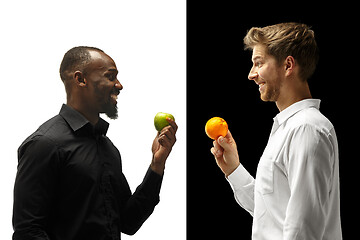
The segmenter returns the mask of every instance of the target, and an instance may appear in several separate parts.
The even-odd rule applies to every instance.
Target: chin
[[[108,117],[111,119],[117,119],[118,117],[118,109],[116,105],[117,104],[110,104],[110,103],[105,106],[105,111],[103,111],[107,116]]]
[[[111,119],[117,119],[118,117],[118,111],[116,107],[115,109],[113,109],[112,111],[108,111],[104,113]]]
[[[260,97],[262,101],[267,102],[271,101],[271,99],[264,93],[265,94],[260,94]]]
[[[273,91],[267,91],[267,90],[260,94],[260,97],[262,101],[267,102],[276,102],[279,96],[279,91],[276,89],[271,90]]]

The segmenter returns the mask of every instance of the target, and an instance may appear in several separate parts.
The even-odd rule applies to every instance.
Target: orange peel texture
[[[205,131],[208,137],[214,140],[221,136],[225,137],[227,133],[228,129],[228,125],[224,119],[220,117],[214,117],[210,119],[209,119],[206,124],[205,127]]]

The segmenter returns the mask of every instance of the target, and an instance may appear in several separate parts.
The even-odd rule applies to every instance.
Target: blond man
[[[333,125],[319,110],[320,100],[312,98],[307,80],[314,73],[318,58],[318,50],[313,31],[306,24],[290,23],[282,23],[262,28],[251,28],[244,39],[245,49],[252,49],[252,59],[253,65],[248,76],[249,80],[254,81],[259,87],[260,96],[263,101],[270,101],[275,103],[280,112],[276,115],[267,145],[259,162],[255,178],[254,179],[240,162],[236,144],[230,132],[225,137],[221,137],[215,140],[211,149],[219,168],[223,171],[233,190],[237,203],[253,216],[252,240],[323,240],[328,239],[337,240],[342,239],[340,216],[339,169],[338,145],[336,135]]]

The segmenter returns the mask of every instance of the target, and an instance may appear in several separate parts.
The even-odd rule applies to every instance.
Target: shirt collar
[[[98,123],[94,126],[92,126],[90,122],[80,113],[66,104],[63,104],[59,114],[62,116],[69,125],[74,132],[75,132],[79,130],[88,126],[90,126],[92,130],[95,134],[104,135],[106,135],[109,125],[106,121],[101,118],[100,117]]]
[[[282,111],[278,114],[276,116],[273,121],[277,121],[279,125],[280,125],[286,121],[295,114],[301,110],[313,107],[319,109],[321,100],[319,99],[306,99],[299,101],[291,105]]]

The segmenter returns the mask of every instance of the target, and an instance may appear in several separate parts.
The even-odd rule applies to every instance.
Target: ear
[[[287,56],[284,62],[285,72],[286,76],[290,76],[291,75],[295,68],[295,60],[292,56],[288,56],[288,58]]]
[[[76,71],[74,74],[74,79],[76,80],[76,84],[80,86],[81,87],[82,87],[86,86],[87,82],[84,76],[84,74],[80,71]]]

